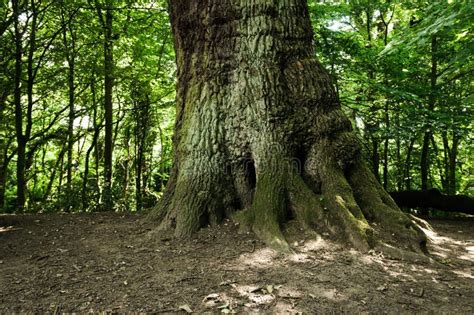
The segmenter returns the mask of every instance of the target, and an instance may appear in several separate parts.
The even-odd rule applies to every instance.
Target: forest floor
[[[429,220],[435,232],[430,232],[432,261],[406,262],[389,258],[375,252],[362,254],[323,239],[291,239],[294,254],[286,255],[277,253],[267,248],[251,234],[237,234],[237,227],[231,222],[218,227],[203,229],[192,239],[181,241],[161,236],[149,237],[154,224],[146,221],[142,215],[107,213],[84,214],[0,215],[0,313],[21,312],[50,313],[57,314],[65,312],[141,312],[170,313],[177,312],[246,313],[255,312],[296,314],[329,312],[402,313],[424,312],[445,313],[474,313],[474,219],[450,220]]]

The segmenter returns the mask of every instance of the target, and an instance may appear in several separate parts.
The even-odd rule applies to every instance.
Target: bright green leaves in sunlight
[[[7,212],[15,211],[18,205],[17,164],[18,149],[15,122],[17,118],[23,122],[22,129],[26,136],[25,168],[26,211],[87,211],[99,209],[103,201],[104,145],[104,24],[105,12],[110,11],[113,20],[111,34],[113,86],[112,91],[113,170],[112,189],[114,208],[120,210],[133,210],[149,207],[155,203],[168,177],[172,154],[171,137],[174,119],[174,81],[175,73],[174,54],[166,1],[128,1],[90,0],[70,1],[35,0],[18,2],[18,17],[14,14],[12,2],[4,2],[0,7],[0,56],[0,209]],[[15,68],[17,63],[21,71],[20,101],[21,111],[15,112],[14,97]],[[20,42],[21,58],[16,62],[14,28],[16,20],[22,37]]]
[[[472,22],[474,15],[474,7],[467,1],[439,1],[427,3],[423,1],[360,1],[341,2],[310,1],[310,7],[315,33],[317,55],[331,72],[343,105],[348,111],[364,140],[366,157],[382,184],[389,190],[420,189],[422,168],[428,166],[428,186],[441,189],[447,193],[472,193],[474,187],[472,149],[473,87],[472,83],[473,67],[473,52]],[[433,38],[436,44],[432,48]],[[422,154],[424,149],[429,154]],[[422,142],[426,136],[428,141]]]

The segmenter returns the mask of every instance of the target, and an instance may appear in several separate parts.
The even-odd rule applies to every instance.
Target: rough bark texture
[[[305,0],[270,1],[266,0],[207,0],[203,1],[173,0],[170,6],[178,69],[177,114],[174,143],[175,147],[174,167],[168,186],[155,214],[162,221],[161,229],[174,229],[176,236],[185,236],[208,224],[218,223],[222,218],[231,216],[253,231],[270,245],[281,250],[289,249],[282,233],[282,224],[291,217],[299,220],[304,228],[332,234],[362,250],[388,242],[418,251],[425,241],[424,235],[399,209],[361,160],[360,147],[349,121],[341,111],[338,99],[328,74],[314,57],[311,25]]]

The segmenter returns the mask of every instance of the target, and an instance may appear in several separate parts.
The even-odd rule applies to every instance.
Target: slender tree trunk
[[[63,192],[62,188],[63,188],[64,170],[64,155],[65,154],[61,155],[59,161],[60,161],[59,166],[59,180],[57,188],[57,192],[58,200],[61,200],[61,196]]]
[[[405,180],[406,190],[411,190],[411,163],[412,153],[416,139],[415,137],[410,140],[410,142],[407,151],[405,163],[405,167],[404,171],[405,177],[404,175]]]
[[[113,97],[114,75],[113,42],[113,1],[109,0],[105,0],[105,8],[98,2],[100,1],[95,0],[95,5],[99,21],[102,27],[104,63],[103,62],[104,76],[104,103],[105,125],[104,150],[104,172],[103,195],[103,210],[112,210],[113,206],[112,189],[113,154]]]
[[[128,138],[126,142],[126,147],[127,157],[125,162],[125,166],[123,184],[124,200],[126,207],[127,211],[130,211],[129,203],[129,191],[130,167],[131,154],[130,145],[130,141]]]
[[[450,194],[455,195],[457,190],[456,175],[456,163],[458,152],[459,141],[459,137],[456,135],[454,131],[453,132],[453,140],[452,147],[450,151],[449,160],[449,171],[448,175],[449,189],[448,194]]]
[[[43,200],[47,201],[51,193],[55,179],[56,179],[56,175],[61,164],[64,158],[64,155],[66,151],[64,147],[63,147],[60,152],[54,166],[45,192],[42,198]]]
[[[430,122],[425,126],[425,130],[423,138],[421,157],[420,161],[421,181],[421,190],[427,190],[429,187],[428,179],[430,163],[429,156],[429,149],[430,139],[432,135],[432,127]],[[434,109],[436,101],[436,97],[435,95],[436,91],[437,77],[437,45],[438,47],[437,38],[433,34],[431,42],[431,67],[430,82],[431,90],[428,102],[428,110],[430,114]]]
[[[281,225],[289,216],[298,219],[304,229],[328,231],[364,251],[375,245],[388,251],[401,247],[417,251],[427,242],[425,236],[396,205],[389,195],[382,188],[361,158],[361,149],[350,122],[343,113],[329,75],[314,57],[312,29],[306,0],[268,1],[261,0],[238,2],[227,0],[171,0],[170,11],[178,70],[177,109],[174,144],[174,167],[164,195],[154,214],[161,220],[161,229],[173,229],[176,236],[185,236],[208,224],[214,224],[229,216],[241,222],[241,226],[249,228],[270,245],[281,250],[290,249],[281,231]]]
[[[444,169],[439,157],[439,152],[438,147],[435,140],[434,136],[432,135],[430,139],[432,148],[433,148],[433,156],[435,157],[435,161],[438,169],[440,179],[442,187],[446,187],[447,183],[446,177],[444,173]]]
[[[26,153],[26,139],[23,133],[23,112],[21,102],[21,90],[22,68],[22,56],[23,52],[22,41],[22,37],[20,27],[19,14],[20,16],[19,7],[19,0],[12,0],[13,13],[15,17],[14,20],[15,44],[15,80],[14,93],[15,115],[15,121],[17,144],[17,163],[16,167],[17,187],[17,194],[16,207],[18,211],[23,212],[25,205],[25,200],[26,182],[25,175]]]
[[[61,13],[63,36],[63,43],[65,51],[67,64],[68,64],[68,103],[69,107],[68,122],[67,145],[67,185],[67,191],[68,209],[72,206],[73,191],[72,190],[72,178],[73,160],[74,134],[75,106],[75,63],[76,52],[75,45],[76,47],[75,35],[72,27],[71,22],[67,23],[64,16],[64,12]]]
[[[5,201],[6,185],[8,174],[8,167],[12,157],[9,157],[9,152],[10,146],[13,140],[11,137],[7,138],[6,132],[0,132],[0,152],[1,156],[0,161],[0,211],[4,210],[5,205]],[[3,90],[0,94],[0,122],[3,126],[7,126],[7,122],[4,113],[6,106],[7,97],[9,96],[12,91],[11,88],[11,81],[9,85],[5,85]],[[2,68],[7,66],[2,64]]]
[[[105,13],[104,42],[104,53],[105,95],[104,105],[105,119],[105,136],[104,143],[105,141],[104,156],[104,205],[106,210],[112,210],[113,206],[112,193],[112,173],[113,161],[112,157],[113,147],[113,93],[114,78],[113,43],[112,37],[113,33],[112,27],[113,19],[112,10],[107,7]]]
[[[142,180],[143,158],[143,153],[141,145],[137,145],[136,169],[135,171],[136,175],[135,178],[135,183],[136,209],[137,213],[143,209],[142,192]]]
[[[403,169],[403,165],[401,153],[401,141],[400,132],[398,131],[400,127],[400,121],[399,110],[395,108],[395,122],[397,130],[396,135],[396,149],[397,171],[397,190],[400,191],[403,189],[403,175],[404,173]]]
[[[98,143],[99,136],[100,138],[100,133],[97,134],[97,139],[93,145],[94,162],[95,180],[95,190],[97,194],[97,200],[100,200],[101,197],[99,169],[101,153],[100,152],[100,148]],[[96,133],[100,128],[101,123],[98,122],[98,106],[96,88],[96,79],[94,74],[91,84],[90,88],[91,88],[92,103],[93,113],[93,125]]]
[[[135,142],[135,187],[136,211],[141,211],[143,208],[143,189],[145,161],[145,150],[147,131],[149,127],[149,102],[142,91],[143,90],[138,90],[136,97],[139,101],[136,101],[134,110],[136,119],[134,132]]]
[[[10,161],[8,154],[7,147],[3,147],[2,139],[0,143],[2,143],[2,147],[1,148],[5,150],[2,153],[2,157],[0,167],[0,209],[3,210],[5,206],[5,201],[6,185],[8,174],[8,168]]]
[[[444,163],[445,165],[445,169],[446,185],[445,190],[448,195],[452,195],[456,194],[456,161],[458,152],[459,140],[459,136],[457,135],[455,130],[453,130],[452,146],[450,148],[448,136],[447,131],[442,134],[444,153],[445,151],[445,159]]]
[[[389,137],[388,133],[390,126],[389,107],[389,103],[388,98],[385,103],[384,112],[384,116],[385,128],[386,128],[384,137],[384,141],[383,160],[384,158],[383,167],[383,186],[386,191],[388,187],[388,181],[389,181],[388,177],[389,149]]]
[[[96,127],[95,128],[92,141],[92,142],[86,153],[84,168],[83,180],[82,185],[82,206],[84,211],[88,209],[89,205],[89,199],[87,193],[87,189],[89,178],[89,172],[90,156],[97,144],[97,140],[100,132],[100,128]]]

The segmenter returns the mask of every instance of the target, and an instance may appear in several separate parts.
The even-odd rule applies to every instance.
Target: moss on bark
[[[417,251],[425,240],[424,235],[398,208],[388,194],[382,189],[361,159],[359,144],[349,121],[342,112],[328,73],[313,56],[312,31],[306,0],[273,1],[257,0],[247,1],[215,0],[172,0],[170,6],[178,69],[177,110],[174,144],[175,158],[171,178],[163,197],[155,212],[164,229],[173,229],[176,236],[185,236],[208,224],[217,223],[225,217],[231,216],[245,228],[252,230],[272,247],[285,251],[290,250],[281,231],[289,218],[296,218],[306,230],[327,232],[361,250],[385,244],[403,244],[406,249]]]

